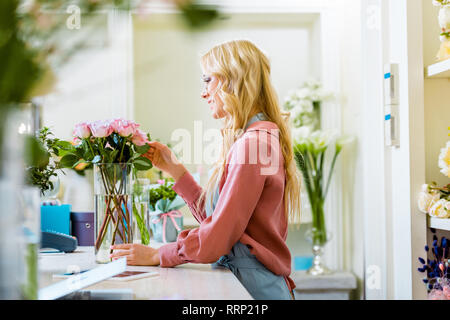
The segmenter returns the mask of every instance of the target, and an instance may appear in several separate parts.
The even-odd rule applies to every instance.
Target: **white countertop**
[[[227,269],[212,269],[210,264],[195,264],[190,263],[171,268],[127,266],[127,270],[158,271],[158,276],[129,281],[103,281],[81,290],[116,289],[132,289],[135,299],[157,299],[220,300],[248,300],[252,298],[236,277]],[[93,247],[85,247],[79,246],[76,251],[69,253],[52,255],[48,254],[39,254],[39,288],[44,287],[61,280],[53,278],[53,274],[65,273],[74,268],[84,270],[96,267]],[[157,248],[162,244],[151,243],[151,246]]]

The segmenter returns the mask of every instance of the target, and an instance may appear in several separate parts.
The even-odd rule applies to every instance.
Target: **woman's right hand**
[[[176,182],[187,170],[184,165],[179,162],[175,155],[170,148],[163,144],[154,140],[153,142],[148,142],[150,149],[144,156],[150,160],[154,166],[163,171],[167,173],[173,177]]]

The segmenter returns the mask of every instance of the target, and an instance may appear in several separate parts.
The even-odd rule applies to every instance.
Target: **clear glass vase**
[[[38,290],[39,286],[38,279],[38,252],[40,247],[41,237],[40,202],[41,204],[40,192],[39,188],[30,186],[24,186],[21,191],[20,198],[20,214],[23,227],[24,237],[22,242],[24,255],[23,258],[23,265],[25,269],[23,275],[21,287],[23,298],[29,300],[34,300],[38,299]]]
[[[26,286],[26,278],[28,267],[26,263],[27,256],[32,257],[33,261],[37,262],[37,247],[27,247],[27,239],[24,230],[23,207],[21,205],[21,192],[24,186],[24,150],[25,152],[24,136],[18,132],[24,122],[24,114],[18,111],[18,106],[5,106],[0,104],[0,108],[4,113],[0,121],[0,213],[0,300],[32,299],[37,295],[27,296],[23,286]],[[37,270],[35,269],[32,274],[36,274]]]
[[[317,229],[316,227],[312,227],[306,232],[305,237],[312,245],[313,259],[313,263],[310,269],[307,270],[307,274],[315,276],[330,274],[333,272],[325,265],[323,257],[325,245],[330,241],[331,237],[331,233],[324,230]]]
[[[133,199],[132,188],[133,184],[132,165],[125,163],[103,163],[94,165],[94,187],[95,209],[95,255],[97,263],[107,263],[111,261],[110,255],[112,251],[110,248],[111,245],[123,243],[133,243],[134,238],[133,231],[133,217],[132,213]]]
[[[133,242],[140,244],[149,245],[150,241],[149,222],[149,194],[148,190],[150,185],[149,179],[142,178],[134,179],[133,198],[133,218],[134,238]]]

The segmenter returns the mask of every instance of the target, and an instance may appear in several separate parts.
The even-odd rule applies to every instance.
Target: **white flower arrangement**
[[[441,31],[440,32],[440,39],[441,43],[440,48],[436,56],[438,61],[442,61],[446,60],[450,58],[450,0],[433,0],[432,2],[434,6],[440,7],[438,19]]]
[[[445,147],[441,149],[441,151],[439,157],[438,165],[441,170],[440,172],[446,176],[450,178],[450,141],[448,141]]]
[[[290,112],[293,125],[295,129],[303,128],[293,133],[301,134],[302,137],[320,128],[320,104],[323,102],[332,100],[335,98],[334,94],[323,89],[323,87],[321,83],[317,81],[307,81],[297,89],[290,91],[284,102],[284,109]]]
[[[419,192],[418,206],[420,211],[433,217],[444,218],[450,218],[450,184],[443,187],[438,187],[436,183],[432,182],[431,184],[424,184],[420,193]],[[438,164],[443,174],[450,178],[450,142],[449,140],[445,146],[441,151]]]
[[[450,4],[450,0],[432,0],[433,5],[435,6],[442,7]]]

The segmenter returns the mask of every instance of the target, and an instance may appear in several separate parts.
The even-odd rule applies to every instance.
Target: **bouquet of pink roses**
[[[151,161],[143,156],[149,149],[147,143],[151,140],[149,135],[138,129],[139,124],[129,120],[119,119],[114,120],[87,122],[80,123],[76,125],[73,132],[74,138],[72,142],[59,143],[59,156],[62,156],[61,161],[61,166],[68,168],[73,168],[83,163],[88,165],[99,163],[131,163],[139,170],[147,170],[152,168]]]
[[[136,175],[136,171],[152,169],[152,163],[144,155],[149,149],[150,135],[138,129],[139,125],[132,121],[121,119],[116,119],[108,121],[96,121],[89,123],[80,123],[76,125],[73,133],[74,141],[60,144],[59,156],[62,156],[60,163],[62,167],[74,168],[83,164],[94,167],[95,215],[96,237],[95,244],[96,262],[105,263],[110,261],[110,246],[119,241],[126,243],[140,242],[148,245],[149,232],[146,226],[147,214],[146,210],[139,210],[133,198],[133,181]]]

